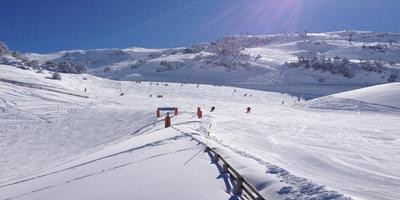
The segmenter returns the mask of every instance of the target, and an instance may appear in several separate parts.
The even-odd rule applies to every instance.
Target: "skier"
[[[250,113],[251,111],[251,107],[247,107],[246,109],[246,113]]]
[[[210,112],[213,112],[215,110],[215,106],[212,106]]]
[[[84,91],[85,93],[87,90],[87,88],[85,88]]]

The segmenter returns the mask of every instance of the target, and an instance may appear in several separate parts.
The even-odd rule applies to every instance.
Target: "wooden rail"
[[[186,133],[184,134],[190,137],[194,140],[203,145],[206,147],[204,151],[208,153],[212,153],[214,155],[214,159],[213,162],[221,162],[223,167],[223,172],[228,173],[229,173],[230,177],[234,180],[236,185],[234,193],[236,195],[242,195],[246,198],[252,200],[265,200],[265,199],[251,183],[247,180],[238,172],[217,152],[213,149],[211,148],[203,142],[194,137],[190,134]]]
[[[1,79],[0,77],[0,82],[3,82],[11,84],[16,85],[23,87],[33,88],[38,89],[45,90],[53,92],[55,92],[68,95],[73,96],[84,98],[89,98],[88,96],[71,93],[57,90],[45,87],[40,86],[42,85],[17,81],[5,79]]]
[[[244,195],[247,199],[256,200],[265,200],[265,198],[259,193],[255,187],[251,185],[251,183],[238,173],[221,155],[211,148],[207,146],[206,147],[205,152],[210,152],[215,155],[214,156],[214,162],[221,162],[223,167],[223,170],[225,173],[229,173],[231,178],[235,181],[236,185],[234,193],[236,195]]]

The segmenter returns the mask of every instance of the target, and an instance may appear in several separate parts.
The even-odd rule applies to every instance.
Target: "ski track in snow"
[[[58,184],[46,186],[47,187],[40,188],[26,193],[20,194],[20,195],[7,198],[5,200],[17,199],[24,196],[30,195],[34,193],[60,186],[64,185],[77,181],[104,173],[106,173],[124,167],[131,165],[133,165],[144,161],[162,156],[183,151],[190,150],[188,149],[184,149],[178,151],[168,152],[156,155],[143,159],[134,162],[130,162],[118,165],[111,168],[103,169],[100,171],[93,173],[88,174],[74,178]],[[65,169],[57,171],[53,173],[47,174],[18,182],[7,185],[0,186],[0,188],[32,180],[47,176],[65,171],[66,170],[74,169],[81,166],[86,165],[99,160],[108,158],[110,157],[119,155],[121,153],[128,153],[126,152],[120,152],[120,153],[101,158],[97,160],[95,160]],[[129,152],[135,150],[140,148],[135,148],[137,149],[130,149]],[[154,144],[152,144],[148,146],[154,146]]]
[[[268,162],[257,157],[243,150],[238,149],[229,145],[230,142],[226,142],[221,140],[214,136],[207,136],[209,132],[204,132],[205,127],[211,127],[206,124],[202,124],[202,126],[197,130],[202,132],[202,136],[206,137],[205,141],[206,140],[210,139],[215,142],[219,145],[226,148],[243,157],[252,159],[256,161],[260,164],[266,167],[266,173],[275,174],[283,181],[292,186],[286,186],[282,188],[276,193],[288,195],[284,199],[309,199],[310,195],[320,199],[352,199],[334,191],[327,190],[322,186],[312,183],[308,180],[304,178],[297,177],[285,170]],[[196,136],[200,136],[199,132],[186,132],[176,127],[176,129],[183,134],[187,134]]]

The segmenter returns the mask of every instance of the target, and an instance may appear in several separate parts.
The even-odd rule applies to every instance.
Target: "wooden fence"
[[[247,199],[256,200],[265,200],[265,198],[259,193],[255,187],[234,169],[221,155],[211,148],[207,146],[205,150],[207,152],[211,152],[214,156],[214,162],[221,162],[223,167],[223,172],[228,173],[229,173],[231,178],[235,181],[236,185],[234,193],[236,195],[244,195]]]
[[[247,180],[230,165],[220,154],[201,141],[192,136],[191,134],[185,133],[185,135],[186,135],[192,138],[192,139],[205,146],[205,152],[213,154],[214,159],[213,162],[218,162],[222,164],[223,172],[229,174],[231,178],[235,181],[235,189],[234,194],[237,195],[241,195],[248,199],[253,200],[265,200],[265,199],[251,183]]]

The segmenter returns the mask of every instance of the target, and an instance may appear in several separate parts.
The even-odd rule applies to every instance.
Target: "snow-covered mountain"
[[[0,41],[0,64],[10,65],[24,69],[35,69],[39,68],[39,63],[37,60],[33,59],[29,59],[28,57],[24,56],[19,53],[18,52],[9,50],[9,49],[6,44]]]
[[[383,33],[359,31],[342,31],[340,32],[296,34],[260,35],[251,36],[243,35],[222,38],[215,42],[194,45],[190,47],[169,49],[145,49],[141,48],[84,50],[66,51],[42,55],[29,53],[24,55],[30,58],[38,60],[43,63],[48,60],[53,60],[57,62],[68,61],[84,62],[88,64],[90,73],[97,76],[118,80],[141,80],[179,82],[207,83],[237,86],[255,89],[284,92],[310,97],[320,96],[362,87],[372,85],[400,81],[400,33]]]

